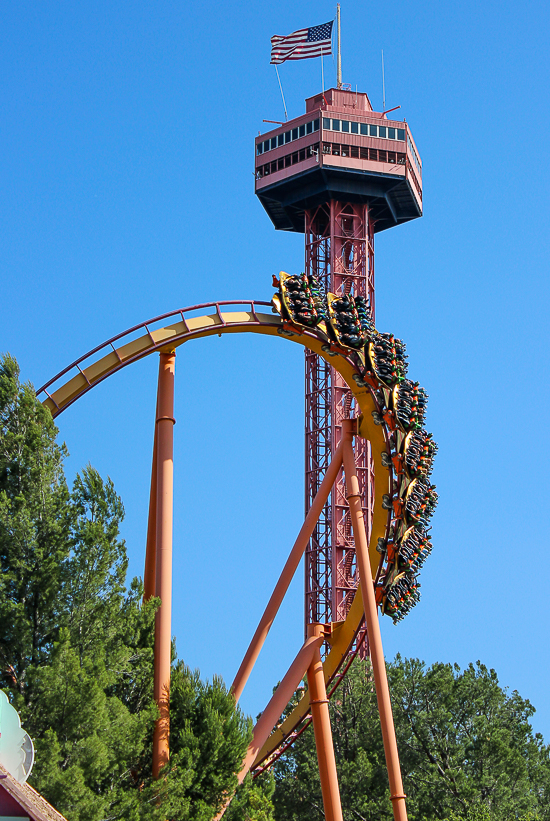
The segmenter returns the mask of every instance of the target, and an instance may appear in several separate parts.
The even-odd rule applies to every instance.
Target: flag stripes
[[[287,60],[296,60],[316,57],[332,53],[331,37],[333,21],[321,25],[296,31],[286,36],[274,35],[271,39],[271,64],[279,64]]]

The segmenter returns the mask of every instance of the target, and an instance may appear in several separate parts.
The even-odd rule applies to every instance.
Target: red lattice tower
[[[331,200],[305,212],[305,271],[319,279],[328,293],[361,295],[367,298],[374,315],[374,233],[368,205]],[[343,476],[342,470],[315,530],[306,554],[305,577],[305,623],[343,621],[349,610],[358,581],[356,572],[355,553]],[[306,351],[305,360],[305,412],[306,461],[305,504],[307,513],[316,494],[333,453],[340,441],[342,420],[354,415],[353,400],[341,377],[327,362],[310,351]],[[357,469],[367,525],[370,519],[372,492],[369,445],[362,439],[356,452]]]
[[[306,113],[256,138],[255,191],[277,229],[305,233],[305,272],[318,278],[326,290],[336,294],[350,293],[367,297],[374,320],[374,234],[422,215],[421,163],[407,122],[387,119],[385,112],[374,112],[367,95],[342,88],[329,90],[306,100]],[[343,480],[341,473],[306,550],[305,583],[305,625],[343,621],[359,582]],[[342,419],[355,415],[351,394],[333,368],[323,359],[308,351],[306,355],[305,439],[305,500],[307,513],[341,436]],[[373,487],[369,443],[363,443],[356,455],[363,509],[370,529]]]

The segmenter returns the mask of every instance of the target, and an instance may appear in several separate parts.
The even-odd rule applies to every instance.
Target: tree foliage
[[[58,627],[56,616],[58,590],[61,583],[61,568],[69,553],[68,492],[62,469],[64,449],[55,442],[56,430],[49,412],[36,402],[32,388],[19,385],[17,363],[7,356],[0,365],[0,554],[3,574],[0,579],[0,653],[3,681],[22,694],[27,684],[28,670],[44,662],[49,655]]]
[[[461,671],[458,665],[438,663],[427,669],[419,660],[400,660],[392,666],[391,682],[396,701],[405,770],[410,790],[421,817],[431,812],[435,818],[444,818],[452,812],[466,816],[473,808],[499,819],[526,817],[531,814],[550,819],[550,775],[549,750],[539,734],[534,735],[529,720],[535,711],[532,705],[515,691],[509,694],[500,687],[496,673],[478,662]]]
[[[437,819],[473,821],[520,819],[550,819],[550,767],[549,750],[539,735],[534,735],[529,720],[535,710],[516,691],[510,695],[500,687],[495,672],[478,663],[461,670],[457,665],[435,664],[428,669],[421,661],[397,658],[388,669],[408,813],[411,821],[431,821]],[[331,718],[344,817],[348,821],[393,818],[373,681],[369,665],[357,661],[331,701]],[[313,821],[324,818],[312,731],[306,731],[276,766],[275,817],[281,821]]]
[[[126,589],[127,555],[119,530],[125,511],[110,479],[104,481],[90,465],[84,469],[68,489],[62,468],[66,450],[56,442],[57,431],[50,413],[37,402],[32,386],[20,384],[17,363],[9,356],[0,360],[0,673],[0,686],[8,693],[36,747],[36,761],[30,782],[71,821],[102,821],[106,819],[210,821],[236,785],[236,778],[250,735],[250,726],[219,679],[206,684],[179,662],[173,668],[171,696],[171,740],[173,755],[164,777],[153,783],[151,777],[152,729],[158,712],[153,700],[153,643],[156,600],[143,604],[143,589],[136,578]]]
[[[68,488],[62,467],[66,449],[56,441],[57,431],[49,412],[37,402],[31,386],[20,384],[17,363],[8,356],[0,359],[0,686],[7,692],[36,744],[36,763],[30,781],[71,821],[106,821],[110,819],[165,821],[211,821],[236,786],[238,773],[251,733],[251,724],[236,707],[219,678],[208,683],[174,659],[171,692],[171,762],[156,783],[151,780],[152,729],[158,712],[153,701],[153,634],[156,600],[145,603],[139,579],[126,586],[127,556],[119,530],[125,511],[111,481],[88,465]],[[387,666],[410,821],[550,821],[550,754],[540,735],[534,735],[529,722],[534,708],[516,692],[509,694],[500,687],[496,674],[479,663],[463,669],[447,664],[426,665],[399,657]],[[374,686],[369,665],[356,662],[331,701],[331,715],[344,818],[348,821],[391,820],[392,812]],[[245,778],[224,818],[228,821],[319,821],[324,818],[312,730],[305,732],[269,773],[256,780]]]
[[[236,794],[225,816],[223,821],[274,821],[274,810],[272,799],[275,788],[275,781],[272,773],[268,771],[255,779],[248,775]]]

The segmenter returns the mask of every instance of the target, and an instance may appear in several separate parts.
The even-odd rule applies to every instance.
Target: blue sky
[[[390,5],[342,2],[343,81],[368,92],[376,110],[382,103],[380,55],[384,49],[387,107],[401,105],[424,161],[424,218],[376,236],[377,326],[407,341],[411,373],[429,392],[428,424],[440,446],[434,477],[441,499],[433,524],[434,550],[421,575],[422,603],[398,626],[381,622],[386,653],[466,664],[477,659],[496,669],[502,684],[530,699],[538,710],[532,724],[550,740],[547,567],[549,502],[544,471],[548,457],[548,185],[548,7],[541,2],[396,2]],[[84,1],[60,3],[3,4],[1,65],[0,192],[0,349],[18,357],[24,377],[39,385],[83,352],[132,325],[169,310],[215,299],[271,299],[271,274],[303,268],[303,236],[275,232],[253,193],[253,140],[266,119],[282,119],[282,105],[274,69],[269,64],[269,37],[330,20],[336,12],[331,3],[280,2],[239,5]],[[242,336],[194,342],[180,349],[177,358],[174,631],[180,656],[210,678],[216,671],[230,682],[301,522],[303,509],[303,352],[296,345]],[[128,512],[124,526],[133,575],[143,568],[157,361],[140,362],[98,387],[59,418],[60,431],[69,448],[69,477],[88,462],[113,479]],[[303,581],[299,574],[241,703],[249,713],[258,713],[297,650],[302,637]],[[321,89],[319,59],[281,65],[280,73],[290,118],[304,112],[303,100]],[[326,87],[335,84],[334,62],[325,58]]]

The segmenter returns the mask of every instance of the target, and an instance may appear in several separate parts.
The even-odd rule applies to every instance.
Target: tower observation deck
[[[422,164],[407,122],[387,119],[385,112],[374,112],[367,94],[333,88],[306,100],[306,113],[256,138],[255,143],[255,191],[276,229],[305,233],[305,273],[318,278],[327,292],[367,297],[374,321],[374,234],[422,215]],[[350,517],[345,495],[344,477],[340,474],[306,551],[305,580],[305,623],[342,621],[346,616],[358,583]],[[355,415],[354,400],[337,372],[319,356],[306,350],[305,453],[305,504],[307,513],[342,434],[342,419]],[[364,511],[369,530],[374,488],[369,444],[363,441],[355,453]]]

